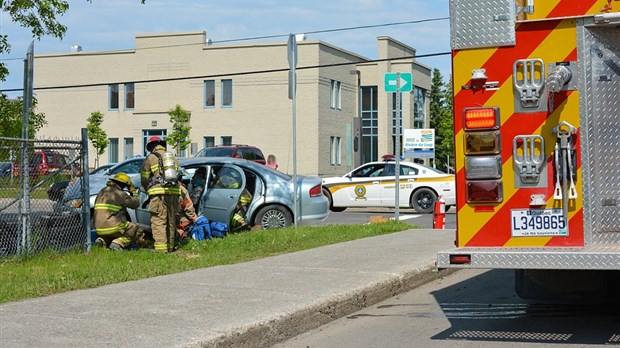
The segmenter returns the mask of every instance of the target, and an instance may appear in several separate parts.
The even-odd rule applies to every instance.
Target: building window
[[[336,108],[340,110],[341,110],[342,106],[341,105],[341,82],[339,81],[337,81],[336,86],[337,97],[336,102]]]
[[[341,138],[332,136],[331,138],[330,136],[330,149],[331,147],[330,164],[333,165],[341,165]]]
[[[205,136],[204,138],[203,136],[204,147],[211,147],[215,146],[215,137],[211,136]]]
[[[109,138],[108,153],[108,162],[111,163],[115,163],[119,162],[119,142],[118,138]]]
[[[109,86],[109,110],[118,110],[119,108],[119,85],[117,84],[112,84],[110,85]]]
[[[205,108],[208,108],[215,107],[215,81],[213,80],[206,80],[204,81],[205,87]]]
[[[221,145],[227,146],[232,145],[232,136],[222,136],[221,139]]]
[[[146,130],[142,130],[143,147],[142,145],[143,156],[147,156],[148,155],[148,151],[146,149],[146,145],[147,143],[149,138],[153,136],[159,136],[164,139],[167,134],[167,130],[165,129],[144,129]]]
[[[378,91],[377,86],[361,86],[361,105],[360,109],[361,115],[362,139],[361,157],[362,163],[372,162],[378,160],[378,126],[377,93]]]
[[[222,107],[232,107],[232,92],[233,94],[232,85],[232,80],[223,80],[221,81],[222,93]]]
[[[134,150],[133,147],[133,138],[124,138],[124,159],[127,159],[133,157]]]
[[[425,106],[426,102],[426,90],[414,86],[413,94],[414,102],[414,128],[419,129],[426,128],[426,110]]]
[[[330,107],[333,109],[341,109],[341,81],[331,80],[331,88]]]
[[[135,107],[134,97],[135,87],[134,83],[128,83],[124,85],[125,97],[125,109],[134,109]]]

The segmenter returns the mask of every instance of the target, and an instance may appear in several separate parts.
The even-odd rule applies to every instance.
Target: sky
[[[324,0],[302,1],[278,0],[230,0],[224,1],[202,0],[149,0],[143,5],[137,0],[69,0],[70,7],[66,14],[58,19],[69,28],[63,39],[46,36],[34,42],[35,53],[48,53],[69,52],[74,44],[81,45],[84,51],[133,49],[136,34],[170,32],[205,31],[216,46],[220,40],[240,39],[261,36],[284,35],[276,38],[238,42],[287,42],[287,34],[361,26],[376,25],[449,17],[448,0]],[[306,40],[320,40],[372,59],[377,59],[377,36],[389,36],[416,49],[418,55],[449,52],[449,20],[439,20],[421,23],[398,25],[306,35]],[[29,29],[20,27],[12,22],[6,13],[1,13],[0,32],[8,37],[12,52],[0,56],[11,72],[5,83],[0,81],[0,90],[23,87],[23,62],[28,46],[33,39]],[[439,69],[446,81],[451,72],[449,55],[417,59],[424,65]]]

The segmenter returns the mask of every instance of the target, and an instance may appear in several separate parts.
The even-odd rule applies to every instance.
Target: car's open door
[[[239,198],[246,184],[246,179],[242,169],[233,165],[225,165],[220,167],[211,166],[210,171],[214,175],[208,175],[206,191],[203,195],[200,209],[201,213],[211,221],[217,221],[229,224],[230,220],[239,200]]]

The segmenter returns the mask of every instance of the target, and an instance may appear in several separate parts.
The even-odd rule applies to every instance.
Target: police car
[[[340,177],[330,177],[322,179],[323,193],[329,200],[331,210],[335,212],[342,211],[349,207],[395,207],[395,162],[392,156],[384,156],[385,160],[367,163]],[[415,163],[400,161],[399,179],[400,183],[399,200],[399,207],[404,208],[412,207],[419,213],[431,213],[434,207],[434,203],[438,196],[442,196],[446,203],[446,209],[455,204],[455,180],[454,175],[444,173],[436,169]]]

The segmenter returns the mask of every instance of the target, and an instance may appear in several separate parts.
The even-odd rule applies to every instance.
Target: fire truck
[[[620,266],[620,0],[451,0],[450,5],[457,204],[456,249],[440,251],[437,257],[437,268],[515,269],[517,294],[526,298],[539,298],[551,294],[569,297],[587,290],[604,295],[612,289],[619,290]]]

